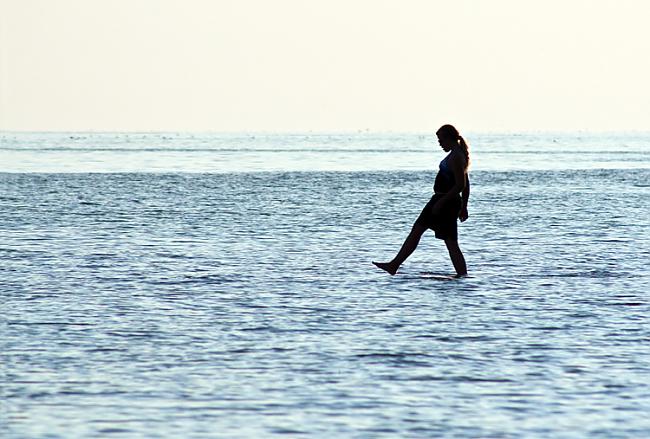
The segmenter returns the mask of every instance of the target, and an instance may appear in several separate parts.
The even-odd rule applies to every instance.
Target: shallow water
[[[276,150],[286,143],[312,159],[285,163],[283,172],[240,172],[260,162],[281,166],[270,141],[267,157],[257,143],[254,164],[243,151],[237,161],[209,148],[186,151],[197,160],[179,164],[159,151],[149,151],[151,161],[130,162],[116,150],[108,157],[85,142],[94,172],[66,158],[65,141],[50,146],[54,161],[42,160],[41,151],[18,151],[32,158],[28,165],[6,159],[18,150],[6,134],[2,151],[0,231],[2,315],[2,437],[361,437],[644,437],[650,435],[650,300],[648,205],[650,200],[650,149],[637,136],[626,140],[636,150],[605,137],[553,150],[551,137],[534,138],[538,145],[513,135],[501,139],[510,156],[475,143],[470,219],[460,226],[460,239],[472,277],[444,282],[434,276],[453,272],[442,242],[428,235],[395,278],[376,270],[369,261],[392,258],[429,195],[434,176],[429,168],[443,156],[422,145],[405,154],[416,136],[390,149],[388,137],[376,149],[377,160],[362,151],[372,140],[334,140],[333,153],[304,151],[314,146],[275,139]],[[577,165],[557,158],[581,147],[587,160]],[[203,173],[204,157],[221,164]],[[106,173],[122,166],[135,169],[131,173]],[[427,163],[412,161],[411,154],[427,156]],[[177,173],[159,172],[177,165]]]

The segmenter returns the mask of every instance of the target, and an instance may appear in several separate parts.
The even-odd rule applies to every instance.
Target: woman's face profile
[[[452,151],[450,150],[453,149],[454,144],[453,140],[452,140],[448,138],[442,137],[438,134],[436,134],[438,139],[438,142],[442,149],[446,152]]]

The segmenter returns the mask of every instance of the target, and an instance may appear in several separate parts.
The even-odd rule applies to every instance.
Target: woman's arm
[[[462,203],[461,206],[461,210],[459,214],[459,218],[462,223],[469,218],[467,207],[469,199],[470,193],[470,182],[468,173],[465,173],[466,182],[464,190],[462,191],[461,198]]]

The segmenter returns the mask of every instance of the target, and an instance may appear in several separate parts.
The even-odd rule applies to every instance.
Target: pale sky
[[[447,121],[466,131],[579,130],[650,130],[650,0],[154,0],[0,0],[0,130],[29,130],[285,132],[298,131],[431,131]]]

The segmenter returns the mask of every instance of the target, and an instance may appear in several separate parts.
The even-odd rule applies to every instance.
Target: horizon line
[[[59,129],[54,130],[48,129],[0,129],[0,134],[27,134],[31,133],[52,134],[62,134],[66,133],[75,134],[169,134],[177,135],[186,134],[240,135],[283,135],[288,136],[295,135],[299,136],[310,135],[421,135],[435,135],[436,128],[429,131],[419,130],[375,130],[367,129],[345,130],[297,130],[293,131],[285,130],[274,131],[270,130],[190,130],[133,130],[75,129],[71,130]],[[644,134],[650,134],[650,128],[646,129],[635,128],[635,129],[552,129],[490,130],[466,130],[462,132],[474,135],[537,134]]]

